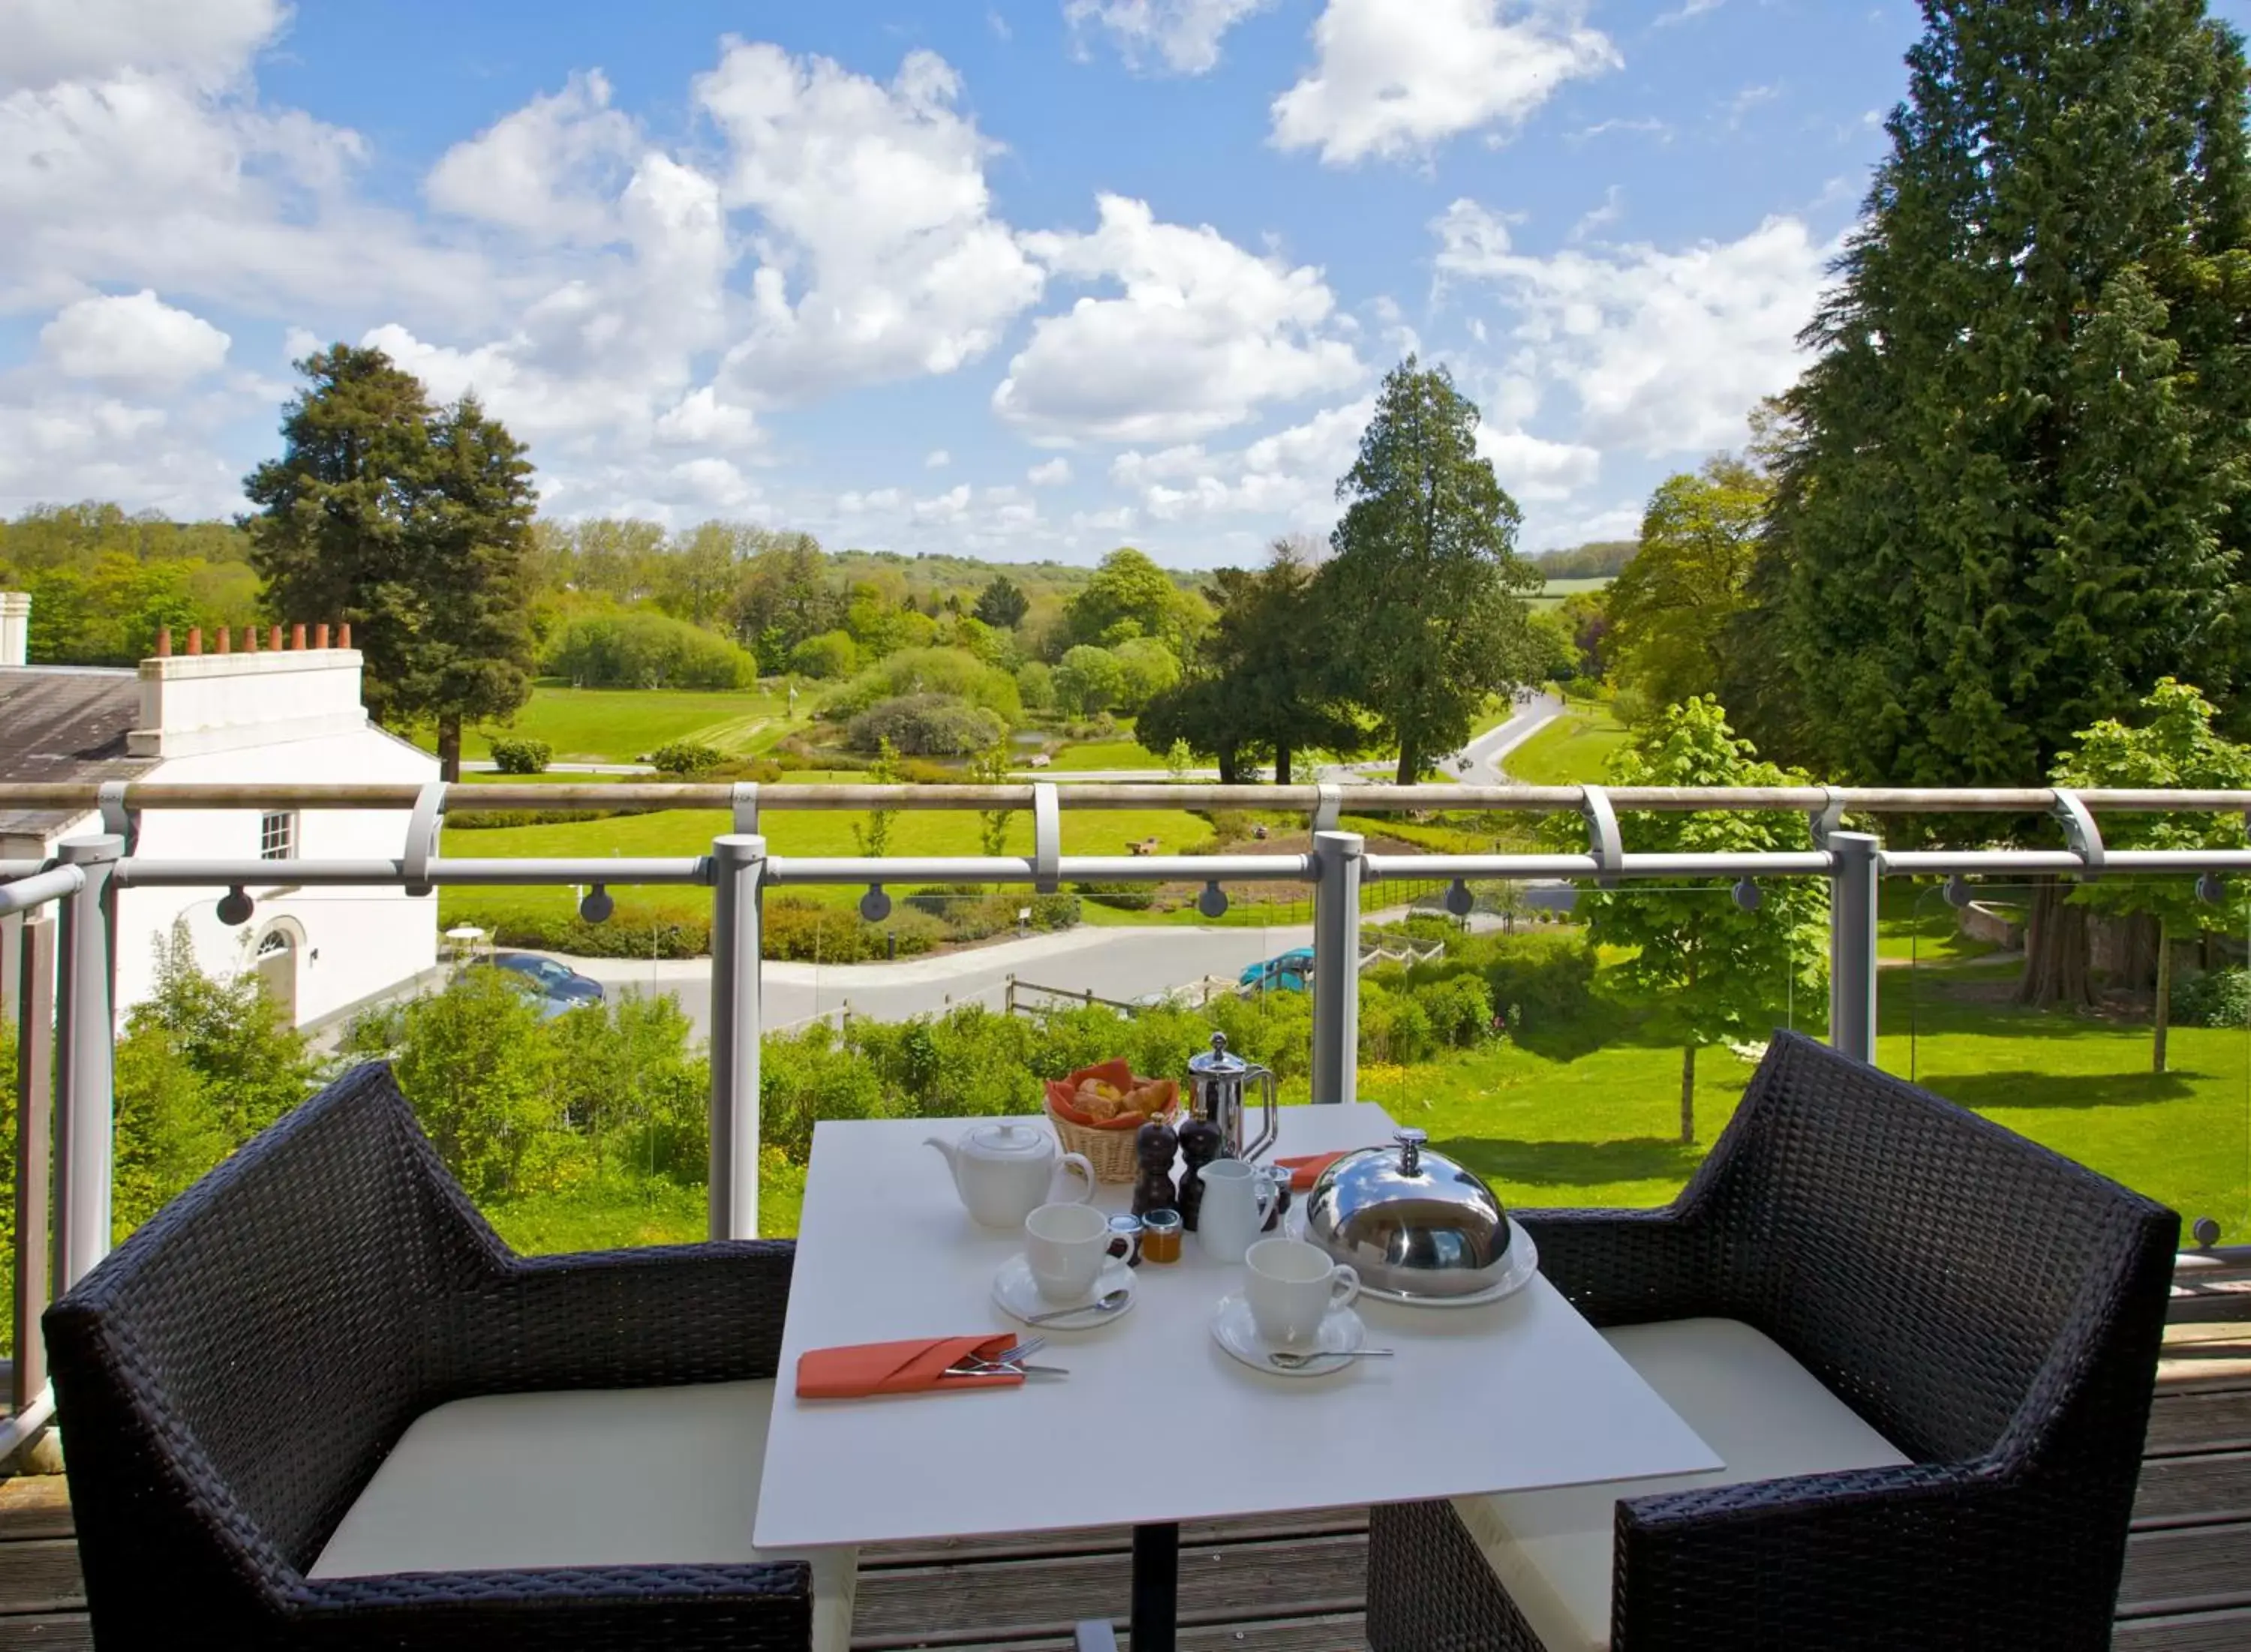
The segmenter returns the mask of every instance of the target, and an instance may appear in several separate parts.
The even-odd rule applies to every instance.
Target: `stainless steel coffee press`
[[[1278,1101],[1273,1072],[1228,1052],[1224,1033],[1214,1033],[1209,1053],[1200,1052],[1188,1061],[1188,1102],[1193,1115],[1221,1130],[1221,1156],[1251,1161],[1274,1144],[1278,1131]],[[1255,1085],[1263,1096],[1263,1120],[1254,1139],[1246,1121],[1250,1093]]]

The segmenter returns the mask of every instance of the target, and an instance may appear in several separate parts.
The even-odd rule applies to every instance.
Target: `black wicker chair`
[[[775,1374],[794,1246],[756,1241],[522,1259],[505,1248],[445,1172],[383,1065],[356,1069],[266,1131],[156,1217],[46,1312],[45,1323],[93,1627],[101,1648],[356,1649],[804,1649],[813,1635],[811,1571],[804,1562],[586,1566],[311,1578],[316,1558],[410,1424],[433,1407],[473,1396],[743,1382]]]
[[[1950,1103],[1799,1037],[1778,1033],[1731,1123],[1682,1196],[1660,1211],[1520,1213],[1549,1279],[1598,1327],[1711,1317],[1743,1322],[1779,1345],[1908,1460],[1905,1464],[1619,1498],[1612,1524],[1610,1645],[1618,1652],[1679,1649],[2105,1649],[2109,1644],[2179,1224],[2174,1213]],[[1372,1513],[1368,1628],[1375,1652],[1541,1652],[1541,1643],[1449,1502],[1380,1508]]]

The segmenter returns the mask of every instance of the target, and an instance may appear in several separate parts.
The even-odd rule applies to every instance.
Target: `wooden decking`
[[[2251,1324],[2203,1324],[2172,1326],[2151,1420],[2114,1644],[2122,1652],[2240,1652],[2251,1646]],[[930,1646],[963,1652],[1069,1652],[1069,1625],[1077,1618],[1126,1609],[1129,1566],[1125,1531],[1099,1529],[971,1541],[896,1545],[863,1552],[854,1646],[876,1652]],[[1183,1652],[1364,1652],[1365,1512],[1347,1510],[1286,1518],[1187,1527],[1181,1568]],[[18,1479],[0,1483],[0,1649],[90,1647],[67,1500],[60,1479]]]

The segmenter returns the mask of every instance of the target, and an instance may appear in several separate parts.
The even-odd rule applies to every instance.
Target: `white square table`
[[[1313,1379],[1249,1370],[1217,1346],[1208,1328],[1216,1303],[1240,1286],[1242,1268],[1206,1259],[1188,1234],[1180,1264],[1140,1266],[1133,1307],[1090,1331],[1056,1331],[1037,1358],[1071,1374],[1006,1388],[842,1401],[798,1401],[793,1390],[798,1357],[816,1347],[1022,1328],[990,1299],[993,1275],[1021,1247],[1021,1236],[980,1227],[966,1215],[932,1134],[950,1142],[975,1120],[821,1122],[814,1137],[753,1538],[759,1549],[790,1549],[1115,1524],[1135,1526],[1134,1652],[1172,1652],[1178,1522],[1662,1476],[1718,1469],[1721,1462],[1542,1276],[1501,1303],[1466,1309],[1413,1308],[1361,1298],[1370,1343],[1398,1352]],[[1285,1106],[1276,1155],[1294,1156],[1389,1143],[1396,1127],[1380,1107]],[[1156,1412],[1195,1422],[1162,1450],[1143,1446]],[[1097,1203],[1123,1210],[1131,1188],[1103,1186]]]

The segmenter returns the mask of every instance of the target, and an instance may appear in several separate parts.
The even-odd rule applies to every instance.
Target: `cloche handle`
[[[1427,1132],[1420,1128],[1403,1127],[1395,1133],[1395,1139],[1401,1150],[1400,1169],[1403,1175],[1418,1175],[1421,1151],[1428,1140]]]

